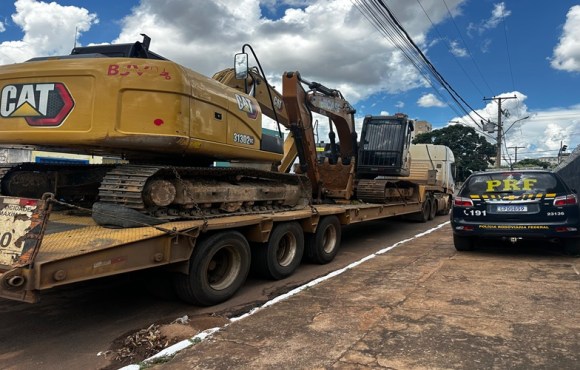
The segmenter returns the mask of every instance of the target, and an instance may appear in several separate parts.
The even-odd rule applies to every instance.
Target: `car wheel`
[[[473,238],[464,236],[454,235],[453,236],[453,240],[455,249],[458,251],[468,251],[473,250],[474,245],[474,241]]]
[[[574,256],[580,256],[580,239],[578,238],[570,238],[572,239],[568,239],[564,240],[564,245],[565,253]]]

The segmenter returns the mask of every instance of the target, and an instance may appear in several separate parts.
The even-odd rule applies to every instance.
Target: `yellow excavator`
[[[237,55],[235,69],[227,69],[209,78],[169,60],[149,50],[150,38],[143,34],[143,42],[73,48],[71,55],[35,58],[23,63],[0,66],[0,146],[17,145],[52,151],[114,156],[127,160],[129,164],[89,165],[27,163],[0,164],[0,190],[3,195],[40,198],[44,192],[54,193],[60,201],[82,205],[123,207],[161,220],[198,217],[219,213],[269,212],[305,206],[308,202],[349,201],[356,192],[357,157],[359,153],[354,121],[355,111],[338,91],[303,79],[298,72],[284,72],[282,95],[273,89],[257,69],[248,67],[248,55],[243,52]],[[334,125],[340,144],[330,159],[321,163],[317,161],[312,111],[327,116]],[[262,112],[291,131],[284,144],[280,127],[277,135],[264,134],[262,128]],[[237,166],[223,167],[213,166],[214,161],[226,161]],[[295,173],[287,173],[297,156],[300,163]],[[331,129],[331,141],[334,145],[334,133]]]
[[[229,69],[209,78],[177,64],[149,50],[150,39],[144,35],[143,42],[74,48],[68,56],[36,58],[26,62],[0,67],[0,144],[32,146],[37,149],[98,155],[115,155],[126,160],[129,164],[107,165],[85,165],[24,163],[0,165],[2,195],[39,197],[46,192],[55,193],[58,200],[84,205],[97,203],[120,205],[161,219],[198,216],[203,213],[269,211],[302,206],[311,201],[312,192],[308,178],[285,172],[235,167],[213,167],[214,160],[277,166],[284,160],[284,147],[281,135],[267,135],[262,132],[262,109],[310,145],[315,143],[309,136],[299,133],[311,127],[310,112],[302,107],[302,102],[291,100],[304,98],[305,93],[297,79],[298,73],[287,75],[299,95],[288,98],[276,93],[273,104],[259,93],[264,86],[274,91],[262,78],[250,73],[241,80],[228,80]],[[300,142],[297,152],[302,161],[310,161],[311,154]],[[235,86],[240,82],[258,87],[255,93],[250,94]],[[284,166],[289,167],[293,150],[289,150]],[[341,96],[342,105],[355,112]]]

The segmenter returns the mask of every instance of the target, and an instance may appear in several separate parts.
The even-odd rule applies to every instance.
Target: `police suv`
[[[515,243],[523,239],[541,239],[547,242],[561,242],[569,254],[580,254],[580,208],[578,196],[556,173],[543,170],[522,170],[520,171],[497,171],[472,174],[465,182],[454,199],[451,218],[455,248],[459,251],[472,250],[476,238],[490,238],[508,240]]]

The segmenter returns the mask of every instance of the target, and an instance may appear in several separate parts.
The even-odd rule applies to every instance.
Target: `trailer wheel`
[[[308,260],[320,264],[325,264],[331,262],[335,257],[339,248],[341,240],[341,225],[339,219],[335,216],[326,216],[321,219],[315,233],[306,235],[305,240],[305,254]]]
[[[469,251],[473,250],[474,245],[474,241],[473,238],[469,237],[456,235],[454,233],[453,238],[454,246],[457,251]]]
[[[429,198],[428,200],[430,204],[429,207],[430,207],[429,212],[428,220],[432,220],[434,219],[438,209],[437,200],[434,198]]]
[[[246,239],[241,233],[234,231],[224,231],[210,236],[195,246],[190,259],[189,274],[178,274],[175,279],[175,287],[178,296],[185,301],[196,305],[209,306],[225,301],[235,294],[245,281],[249,271],[251,259],[250,247]]]
[[[284,222],[276,225],[270,235],[269,241],[263,244],[255,245],[253,251],[253,261],[255,270],[262,276],[274,279],[279,280],[291,275],[300,264],[304,251],[304,235],[301,226],[296,222]]]

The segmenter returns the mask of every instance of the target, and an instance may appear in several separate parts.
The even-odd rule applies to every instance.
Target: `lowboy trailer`
[[[416,200],[385,204],[342,204],[306,206],[302,209],[283,212],[214,217],[200,220],[170,222],[158,225],[129,228],[108,228],[97,225],[90,214],[78,215],[78,210],[57,210],[52,197],[48,194],[41,200],[0,196],[0,297],[18,301],[34,303],[39,301],[41,293],[51,288],[123,273],[163,266],[174,274],[175,288],[179,297],[188,302],[199,305],[212,305],[227,300],[239,289],[246,279],[252,260],[264,275],[274,279],[281,279],[292,274],[299,264],[304,253],[309,260],[319,263],[329,263],[340,248],[341,226],[395,216],[421,213],[428,196],[425,186],[420,185]]]

